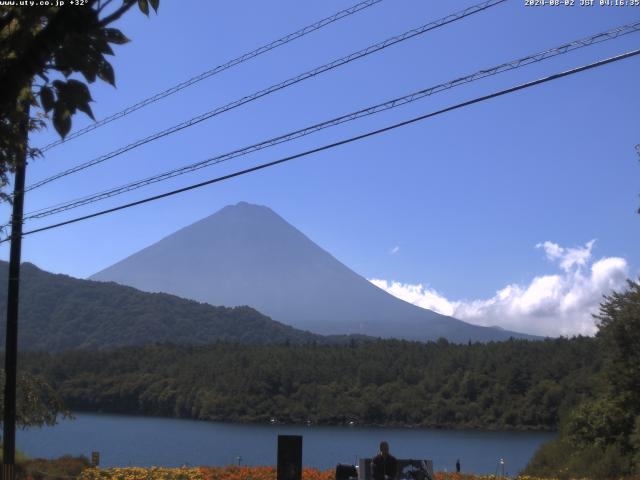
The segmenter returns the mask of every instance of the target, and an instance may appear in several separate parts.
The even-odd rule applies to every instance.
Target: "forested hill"
[[[345,424],[352,421],[360,425],[401,425],[511,429],[556,429],[560,412],[571,408],[599,388],[595,375],[601,364],[596,341],[585,337],[532,342],[519,340],[487,344],[457,345],[443,341],[423,343],[389,340],[338,346],[289,346],[283,345],[257,346],[222,343],[197,347],[162,345],[101,351],[75,351],[55,355],[31,353],[20,360],[24,368],[41,375],[57,389],[70,409],[243,422],[267,422],[272,418],[289,423]]]
[[[229,308],[212,306],[166,294],[147,293],[113,283],[96,282],[48,273],[29,263],[23,263],[21,276],[19,349],[57,351],[73,348],[104,348],[117,346],[151,344],[157,342],[171,342],[179,344],[204,344],[219,340],[235,341],[246,343],[304,343],[329,341],[322,336],[295,329],[275,321],[248,307]],[[0,312],[6,309],[8,266],[7,262],[0,262]],[[5,330],[0,328],[0,341],[4,345]]]

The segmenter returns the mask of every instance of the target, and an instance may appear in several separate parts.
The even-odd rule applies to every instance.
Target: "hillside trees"
[[[541,449],[532,460],[527,473],[541,475],[563,472],[567,475],[607,478],[616,478],[627,475],[640,474],[640,383],[640,283],[629,281],[629,288],[624,292],[616,292],[606,297],[600,307],[597,340],[604,363],[598,379],[601,385],[591,397],[563,416],[561,431],[558,439]]]
[[[127,345],[136,345],[170,341],[177,344],[204,344],[222,340],[246,343],[281,343],[288,341],[293,344],[329,341],[348,341],[347,337],[329,339],[276,322],[249,307],[216,307],[167,294],[144,292],[111,282],[96,282],[77,279],[64,275],[55,275],[41,270],[29,263],[22,263],[21,274],[20,326],[19,349],[57,351],[75,348],[99,349]],[[8,265],[0,260],[0,311],[6,310]],[[4,331],[0,330],[0,345],[5,343]]]
[[[48,354],[36,352],[25,354],[20,362],[33,373],[41,375],[58,390],[69,408],[76,410],[167,416],[222,421],[267,422],[272,418],[288,423],[346,424],[352,422],[371,425],[551,430],[557,428],[560,411],[570,409],[594,393],[587,390],[598,385],[593,380],[602,362],[598,355],[592,355],[596,341],[590,337],[536,341],[514,341],[466,345],[410,342],[389,340],[340,345],[248,345],[228,343],[194,346],[164,344],[96,351],[85,350]],[[527,378],[520,388],[509,390],[506,386],[510,378]]]

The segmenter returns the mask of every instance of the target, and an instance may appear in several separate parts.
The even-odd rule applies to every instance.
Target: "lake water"
[[[422,458],[433,459],[435,471],[453,470],[456,460],[460,459],[463,471],[484,474],[495,473],[500,457],[505,460],[505,473],[515,474],[525,466],[537,448],[555,435],[550,433],[415,429],[265,425],[249,425],[116,415],[77,413],[75,420],[63,420],[57,426],[17,431],[17,448],[32,457],[53,458],[66,454],[90,456],[91,451],[100,451],[101,466],[145,466],[220,465],[237,464],[239,455],[243,465],[276,465],[277,434],[298,434],[303,436],[303,465],[323,469],[334,468],[337,463],[355,464],[358,457],[370,457],[374,455],[381,440],[388,440],[392,454],[399,458]]]

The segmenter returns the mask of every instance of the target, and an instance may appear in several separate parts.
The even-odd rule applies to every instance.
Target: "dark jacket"
[[[386,458],[379,454],[372,459],[372,470],[373,480],[385,480],[385,476],[390,479],[395,479],[397,472],[397,462],[396,458],[389,454]]]

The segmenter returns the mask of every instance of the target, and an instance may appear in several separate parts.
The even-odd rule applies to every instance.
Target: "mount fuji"
[[[514,338],[538,338],[497,328],[476,326],[411,304],[390,295],[344,265],[269,208],[243,202],[220,209],[214,214],[176,232],[92,276],[92,280],[114,282],[150,292],[162,292],[215,305],[234,306],[248,305],[282,323],[323,335],[340,334],[363,334],[376,337],[426,341],[442,337],[454,342],[496,341]]]

